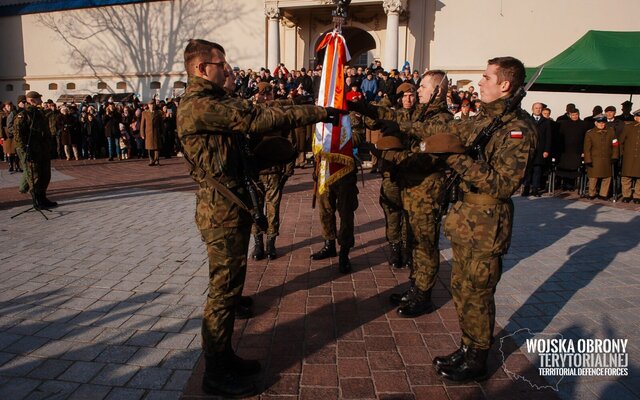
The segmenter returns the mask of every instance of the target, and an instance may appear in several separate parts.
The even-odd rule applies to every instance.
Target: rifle
[[[261,232],[266,232],[268,225],[267,220],[260,205],[257,189],[255,183],[251,177],[250,173],[254,170],[249,159],[251,155],[251,150],[244,134],[232,134],[232,137],[237,147],[242,165],[244,185],[248,192],[251,200],[252,206],[249,211],[255,224]]]
[[[313,159],[314,167],[314,171],[313,173],[314,183],[312,201],[312,209],[315,209],[317,197],[318,183],[320,163],[320,156],[321,158],[320,152],[316,155],[318,156],[314,155]]]
[[[483,150],[495,132],[499,130],[511,120],[504,118],[509,114],[515,111],[520,105],[528,90],[541,74],[544,66],[540,66],[534,75],[525,87],[520,87],[511,98],[507,99],[504,111],[499,115],[493,118],[490,124],[480,131],[470,146],[468,146],[463,154],[472,157],[476,160],[483,160]],[[458,187],[461,181],[461,176],[453,169],[445,181],[444,188],[440,193],[438,199],[438,207],[436,210],[436,221],[439,223],[448,210],[450,203],[457,201]]]

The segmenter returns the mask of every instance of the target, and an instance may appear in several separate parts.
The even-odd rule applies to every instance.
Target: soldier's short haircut
[[[497,76],[499,81],[498,83],[505,81],[509,81],[511,85],[510,88],[510,92],[513,93],[520,87],[524,85],[525,75],[525,68],[522,62],[514,57],[507,56],[505,57],[498,57],[488,60],[488,65],[498,65]]]
[[[441,70],[429,70],[423,74],[421,79],[423,80],[427,79],[432,81],[434,86],[436,85],[440,85],[439,89],[440,97],[445,100],[448,89],[449,85],[449,81],[446,77],[447,75],[445,71]]]
[[[226,54],[225,50],[220,44],[202,39],[190,39],[185,49],[184,54],[184,61],[185,69],[189,72],[190,70],[190,66],[194,61],[202,59],[208,59],[210,56],[212,48],[218,50],[224,54]]]

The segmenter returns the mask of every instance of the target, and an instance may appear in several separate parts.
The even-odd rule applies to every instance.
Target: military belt
[[[505,203],[506,201],[498,199],[486,194],[482,194],[472,193],[466,192],[468,193],[464,193],[462,201],[465,203],[476,205],[496,205]]]

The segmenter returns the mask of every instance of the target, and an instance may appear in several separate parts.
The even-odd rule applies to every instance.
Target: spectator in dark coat
[[[558,126],[559,158],[557,166],[557,176],[563,178],[562,188],[566,190],[572,190],[575,188],[574,183],[580,172],[579,170],[582,163],[584,140],[585,134],[591,127],[580,118],[579,109],[574,109],[570,114],[569,120],[561,120]]]
[[[548,120],[542,116],[543,103],[537,102],[532,105],[532,118],[535,125],[538,136],[538,143],[532,161],[531,166],[525,178],[522,196],[527,196],[530,194],[540,198],[542,191],[542,178],[544,170],[548,164],[551,148],[551,126]]]

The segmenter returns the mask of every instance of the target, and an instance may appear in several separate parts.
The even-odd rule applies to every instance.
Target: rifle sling
[[[231,201],[245,211],[250,213],[250,211],[246,204],[234,193],[228,188],[216,179],[206,175],[202,178],[205,180],[200,182],[200,187],[205,188],[210,187],[216,190],[226,198]]]

